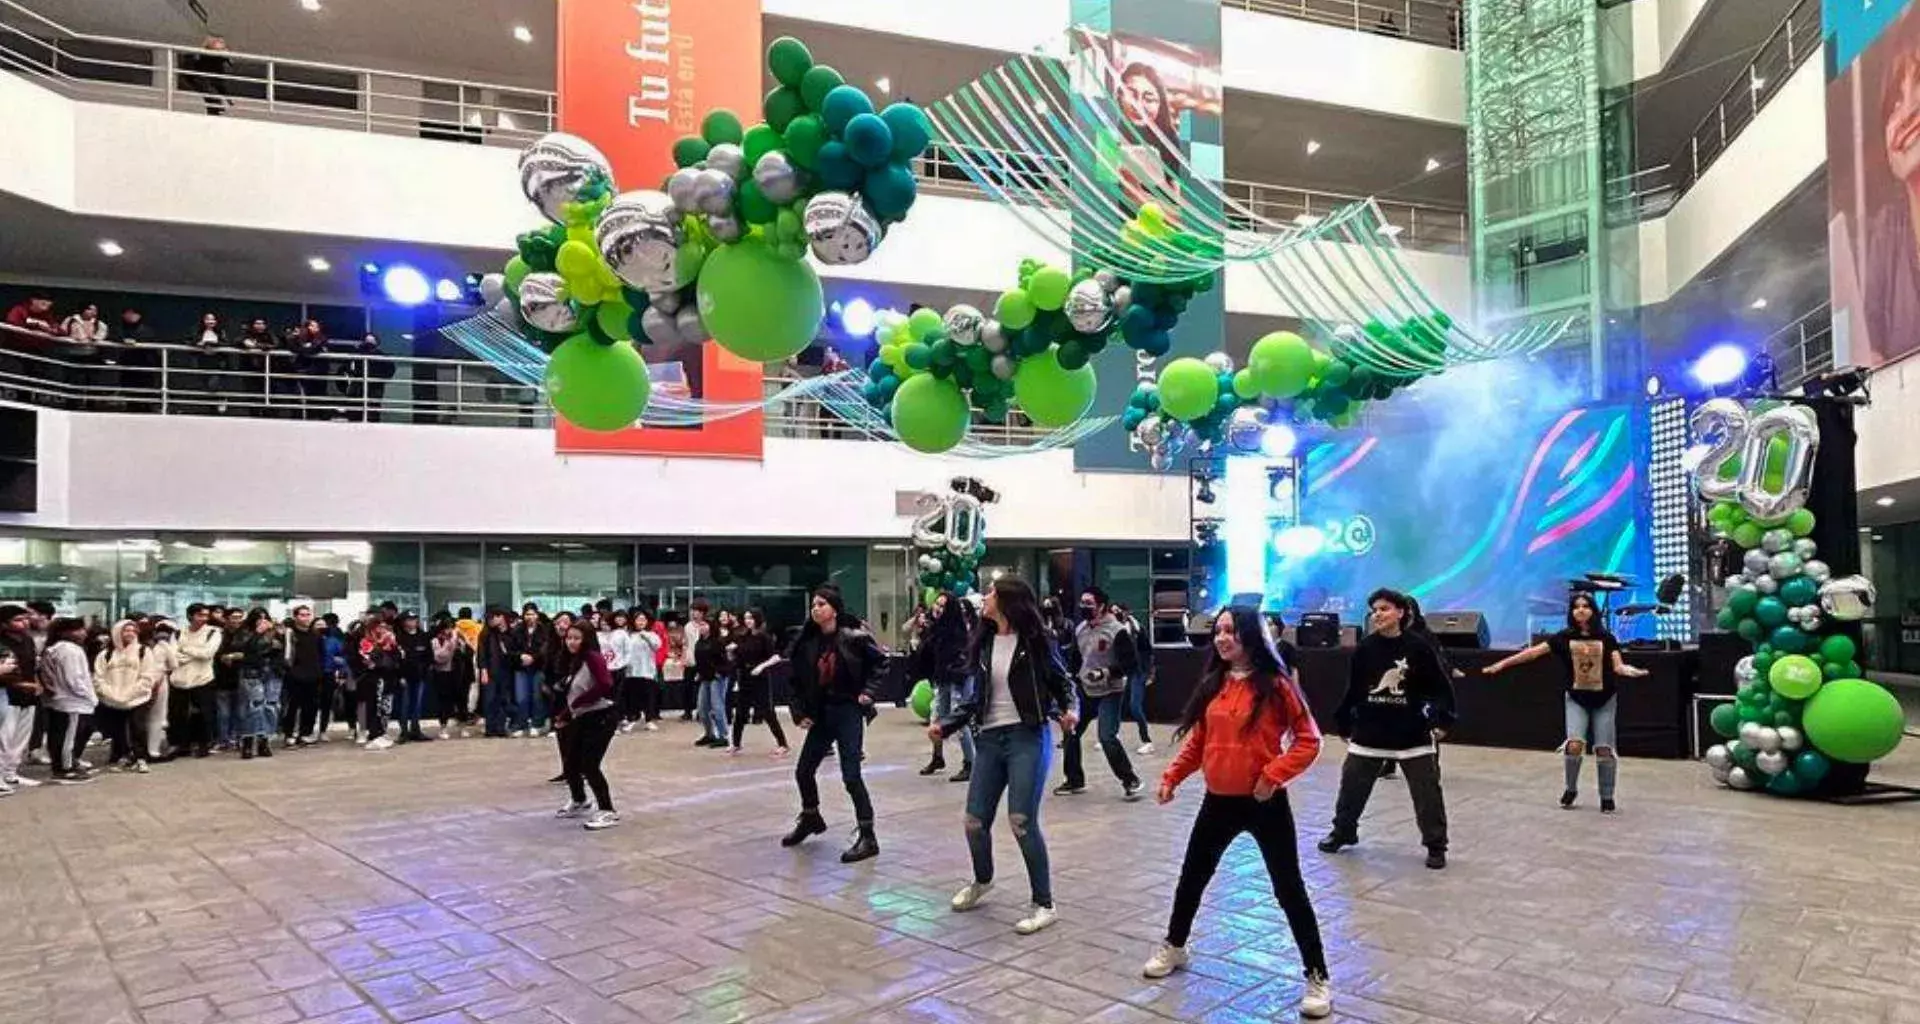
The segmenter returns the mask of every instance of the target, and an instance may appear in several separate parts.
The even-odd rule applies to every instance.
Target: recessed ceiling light
[[[875,86],[880,92],[890,94],[891,90],[891,81],[890,76],[881,76],[875,80]]]
[[[326,258],[319,256],[310,256],[307,261],[308,265],[312,271],[319,273],[323,273],[331,270],[331,264]]]
[[[300,0],[301,7],[308,12],[317,12],[321,10],[321,4],[320,0]]]
[[[108,257],[117,257],[123,254],[125,250],[118,242],[111,239],[103,239],[98,244],[99,252]]]
[[[1426,173],[1431,173],[1441,168],[1441,161],[1435,157],[1429,157],[1426,161],[1424,169]]]
[[[1391,238],[1395,238],[1404,231],[1401,226],[1390,224],[1383,224],[1377,229],[1377,233]]]
[[[1311,156],[1317,153],[1322,146],[1315,140],[1309,139],[1306,145],[1306,151],[1307,155]]]
[[[1880,507],[1890,507],[1894,505],[1896,500],[1891,496],[1884,496],[1876,499],[1875,504]]]
[[[1766,298],[1762,297],[1756,299],[1750,304],[1750,308],[1754,310],[1762,310],[1767,308],[1768,303]]]
[[[515,25],[512,31],[513,38],[522,43],[531,43],[533,40],[533,33],[526,25]]]
[[[1294,219],[1294,223],[1302,227],[1312,227],[1324,220],[1321,216],[1308,213],[1304,213],[1297,215]]]
[[[1885,539],[1883,535],[1879,534],[1871,534],[1870,539],[1875,542],[1881,542]]]

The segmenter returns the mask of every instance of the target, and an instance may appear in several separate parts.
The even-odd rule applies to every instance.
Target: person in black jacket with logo
[[[507,727],[509,734],[523,738],[542,734],[546,717],[539,690],[552,647],[552,630],[542,616],[537,604],[528,601],[523,607],[520,621],[509,632],[507,645],[514,661],[514,671],[509,684],[511,697],[510,712]]]
[[[1358,842],[1358,823],[1384,762],[1397,761],[1404,771],[1430,869],[1445,868],[1448,843],[1447,821],[1435,743],[1455,721],[1454,696],[1449,675],[1433,644],[1408,629],[1414,621],[1414,602],[1408,595],[1382,588],[1368,597],[1373,631],[1360,641],[1351,663],[1349,688],[1336,716],[1336,730],[1348,743],[1332,830],[1317,846],[1328,854]]]
[[[284,724],[284,745],[305,747],[310,744],[309,736],[314,734],[321,701],[322,681],[326,671],[325,639],[310,607],[302,604],[294,609],[291,629],[287,632],[284,650],[286,670],[286,701],[288,709]]]
[[[808,621],[786,658],[793,664],[791,710],[797,725],[807,732],[796,767],[796,781],[803,807],[792,830],[782,840],[783,847],[793,847],[828,829],[820,810],[816,774],[829,749],[835,747],[843,781],[855,810],[857,829],[855,841],[841,856],[842,863],[859,862],[878,855],[873,808],[861,774],[865,724],[884,674],[885,656],[860,619],[847,610],[839,588],[827,584],[814,591]]]

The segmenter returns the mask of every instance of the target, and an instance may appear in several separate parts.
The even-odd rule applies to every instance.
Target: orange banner
[[[671,153],[675,139],[699,132],[701,121],[712,109],[729,108],[749,124],[760,120],[762,43],[760,0],[559,0],[559,129],[585,138],[607,155],[621,190],[659,188],[675,168]],[[593,433],[556,419],[556,449],[568,453],[662,454],[760,458],[764,425],[758,412],[687,428],[639,428]],[[710,343],[676,353],[656,352],[641,344],[649,363],[681,362],[656,376],[655,394],[680,393],[718,402],[753,402],[762,398],[763,366],[733,356]],[[686,392],[662,381],[663,377],[685,382]]]

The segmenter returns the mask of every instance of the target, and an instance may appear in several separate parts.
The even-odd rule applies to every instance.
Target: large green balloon
[[[1049,265],[1041,267],[1034,272],[1026,287],[1026,291],[1037,310],[1060,310],[1072,285],[1071,276],[1063,269]]]
[[[816,337],[825,313],[821,284],[807,261],[782,258],[755,237],[730,245],[720,246],[707,257],[699,273],[697,293],[701,317],[712,338],[730,353],[758,363],[783,360],[804,350]]]
[[[1188,421],[1205,416],[1214,409],[1219,397],[1219,380],[1214,370],[1201,360],[1193,357],[1184,357],[1171,361],[1162,371],[1157,382],[1162,413],[1181,421]]]
[[[934,691],[929,681],[923,679],[917,682],[910,693],[910,706],[915,717],[923,721],[930,720],[934,698]]]
[[[1819,651],[1826,661],[1846,663],[1853,660],[1857,653],[1856,645],[1851,638],[1843,634],[1833,634],[1822,639],[1819,644]]]
[[[1065,369],[1060,365],[1057,346],[1050,346],[1049,350],[1019,362],[1014,377],[1014,394],[1021,408],[1034,423],[1047,428],[1065,427],[1081,419],[1093,405],[1096,393],[1097,377],[1093,367],[1084,364],[1076,369]]]
[[[1263,393],[1273,398],[1294,398],[1307,389],[1317,368],[1314,350],[1301,336],[1292,332],[1282,331],[1268,334],[1254,343],[1249,352],[1249,368]]]
[[[1737,736],[1740,724],[1738,709],[1734,703],[1725,703],[1715,707],[1710,714],[1709,723],[1715,733],[1725,738],[1731,739]]]
[[[622,341],[603,346],[584,335],[577,335],[562,343],[553,353],[546,369],[545,390],[554,410],[567,421],[587,430],[614,431],[634,425],[644,410],[650,394],[650,380],[645,363],[630,342]]]
[[[1033,303],[1024,290],[1015,289],[1002,293],[996,301],[994,316],[1005,328],[1020,330],[1032,323],[1036,311]]]
[[[970,417],[969,405],[960,388],[954,382],[927,374],[917,374],[904,382],[895,394],[892,405],[891,424],[904,443],[918,451],[935,454],[950,450],[966,436]]]
[[[1811,659],[1803,655],[1788,655],[1775,660],[1766,678],[1775,692],[1785,697],[1793,699],[1804,699],[1814,695],[1820,688],[1823,681],[1820,667]]]
[[[1854,763],[1869,763],[1890,753],[1899,743],[1904,726],[1904,715],[1898,700],[1884,688],[1867,680],[1843,679],[1826,683],[1804,706],[1803,727],[1806,736],[1816,749],[1832,760]]]

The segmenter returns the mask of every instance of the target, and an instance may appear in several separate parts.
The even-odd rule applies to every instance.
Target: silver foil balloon
[[[514,305],[512,299],[503,297],[493,307],[494,314],[503,324],[517,332],[524,326],[524,322]]]
[[[712,168],[699,171],[695,182],[694,194],[697,211],[709,214],[722,215],[731,212],[736,187],[734,179],[722,171]]]
[[[1780,741],[1780,750],[1791,753],[1800,750],[1804,745],[1804,735],[1798,728],[1791,726],[1781,726],[1777,730]]]
[[[537,272],[527,274],[521,282],[519,298],[522,315],[526,322],[537,329],[551,333],[569,333],[579,327],[578,313],[566,297],[564,279],[557,273]]]
[[[1217,375],[1223,373],[1232,373],[1235,368],[1231,355],[1221,351],[1215,351],[1204,357],[1204,363]]]
[[[740,221],[732,215],[727,215],[708,215],[705,222],[710,233],[721,243],[730,243],[738,241],[745,233]]]
[[[1001,380],[1011,380],[1015,374],[1016,365],[1006,354],[995,354],[990,363],[990,369],[994,377]]]
[[[738,144],[723,143],[714,146],[710,149],[705,160],[707,168],[718,170],[738,182],[747,172],[744,152]]]
[[[1729,765],[1718,767],[1710,767],[1710,774],[1717,783],[1724,785],[1730,784],[1730,773],[1734,766],[1730,764]]]
[[[668,179],[665,189],[667,195],[671,198],[676,209],[683,214],[690,214],[698,212],[697,191],[700,169],[692,166],[676,170]]]
[[[1756,733],[1754,747],[1763,752],[1778,752],[1781,748],[1781,742],[1777,729],[1770,727],[1762,726]],[[1775,772],[1769,771],[1769,775]]]
[[[1752,417],[1748,425],[1738,486],[1738,497],[1743,509],[1756,518],[1766,520],[1781,518],[1803,507],[1810,491],[1819,442],[1818,424],[1814,412],[1805,406],[1780,405]],[[1776,438],[1785,438],[1786,452],[1779,485],[1770,488],[1765,481],[1770,446]]]
[[[776,205],[785,205],[797,198],[801,186],[799,174],[784,151],[772,151],[762,155],[753,170],[754,181],[763,195]]]
[[[1775,580],[1783,582],[1800,574],[1803,570],[1804,564],[1801,559],[1791,553],[1783,551],[1772,556],[1769,561],[1768,572]]]
[[[1743,588],[1749,586],[1751,581],[1744,573],[1737,573],[1726,578],[1723,583],[1724,588],[1730,591]]]
[[[1119,285],[1120,280],[1117,274],[1109,269],[1102,269],[1095,272],[1092,278],[1104,292],[1111,294]]]
[[[1810,538],[1803,537],[1794,539],[1789,549],[1804,561],[1816,558],[1818,553],[1818,544]]]
[[[708,340],[708,333],[702,320],[699,304],[686,304],[675,316],[676,331],[681,341],[696,344]]]
[[[1751,589],[1762,595],[1773,595],[1777,593],[1781,581],[1770,575],[1763,574],[1754,578]]]
[[[1816,559],[1803,562],[1802,571],[1817,583],[1825,583],[1832,577],[1831,568],[1823,561]]]
[[[1790,550],[1793,545],[1794,539],[1791,533],[1783,528],[1776,527],[1765,531],[1762,535],[1760,548],[1769,554],[1774,554]]]
[[[1166,440],[1166,421],[1157,414],[1150,414],[1143,418],[1135,430],[1135,435],[1145,447],[1151,449],[1159,447]]]
[[[1257,406],[1243,406],[1236,409],[1228,422],[1225,433],[1228,445],[1236,451],[1251,452],[1259,450],[1264,432],[1268,424],[1268,418],[1266,410]]]
[[[948,309],[943,319],[943,328],[948,339],[961,346],[971,346],[979,343],[987,321],[985,315],[976,307],[965,304],[957,304]]]
[[[1751,790],[1757,787],[1757,782],[1745,768],[1736,765],[1728,771],[1726,783],[1733,788],[1739,790]]]
[[[1758,676],[1753,657],[1749,655],[1743,657],[1736,662],[1733,673],[1736,680],[1743,685],[1753,682]]]
[[[1111,298],[1113,308],[1116,314],[1124,313],[1132,304],[1132,294],[1131,287],[1127,285],[1121,285],[1112,292]]]
[[[1714,744],[1705,753],[1705,763],[1713,770],[1724,770],[1731,767],[1733,763],[1730,752],[1724,744]]]
[[[496,272],[487,274],[482,278],[480,288],[483,304],[490,306],[496,305],[506,294],[504,274]]]
[[[586,140],[567,133],[555,132],[541,137],[521,153],[518,166],[523,195],[538,208],[547,219],[555,223],[564,223],[564,204],[576,201],[580,193],[591,181],[604,180],[612,186],[612,167],[606,156]]]
[[[1062,307],[1067,320],[1074,330],[1083,334],[1098,334],[1108,329],[1114,323],[1114,313],[1111,299],[1106,290],[1102,289],[1096,280],[1086,279],[1075,283],[1071,288]]]
[[[979,336],[979,341],[982,347],[990,353],[998,354],[1005,351],[1007,344],[1001,324],[994,320],[987,320],[982,326]]]
[[[804,227],[814,256],[825,265],[851,265],[863,262],[871,256],[884,237],[881,225],[859,200],[843,192],[821,192],[810,199],[805,210]]]
[[[1812,633],[1817,633],[1824,627],[1824,617],[1818,613],[1810,610],[1801,623],[1801,628]]]
[[[667,314],[676,314],[684,303],[681,291],[677,289],[669,289],[664,291],[654,292],[649,292],[649,308],[656,308]]]
[[[1741,724],[1738,730],[1738,737],[1741,743],[1751,749],[1758,749],[1759,731],[1762,727],[1756,722],[1748,721]]]
[[[1757,770],[1769,776],[1779,774],[1790,766],[1790,757],[1780,750],[1762,752],[1756,755],[1755,766]]]
[[[679,342],[680,338],[675,317],[658,306],[651,306],[642,313],[641,320],[642,331],[650,342],[662,345],[673,345]]]
[[[1864,576],[1852,575],[1827,580],[1819,587],[1819,608],[1828,616],[1838,621],[1860,621],[1871,617],[1876,603],[1877,593],[1874,584]]]
[[[1757,578],[1766,574],[1769,563],[1768,553],[1757,548],[1747,549],[1743,556],[1743,567],[1746,573],[1751,577]]]
[[[1799,606],[1789,608],[1786,614],[1788,621],[1798,625],[1810,613],[1817,615],[1819,611],[1812,606]]]
[[[1735,496],[1739,489],[1738,479],[1721,479],[1716,472],[1727,460],[1739,454],[1748,431],[1749,420],[1746,408],[1737,399],[1717,398],[1701,403],[1689,417],[1690,434],[1698,443],[1698,447],[1688,453],[1688,459],[1698,493],[1706,503]]]
[[[651,294],[676,290],[681,283],[678,279],[678,252],[683,239],[680,212],[670,196],[654,189],[621,194],[609,205],[598,223],[595,236],[596,246],[602,258],[621,280],[631,287]]]

